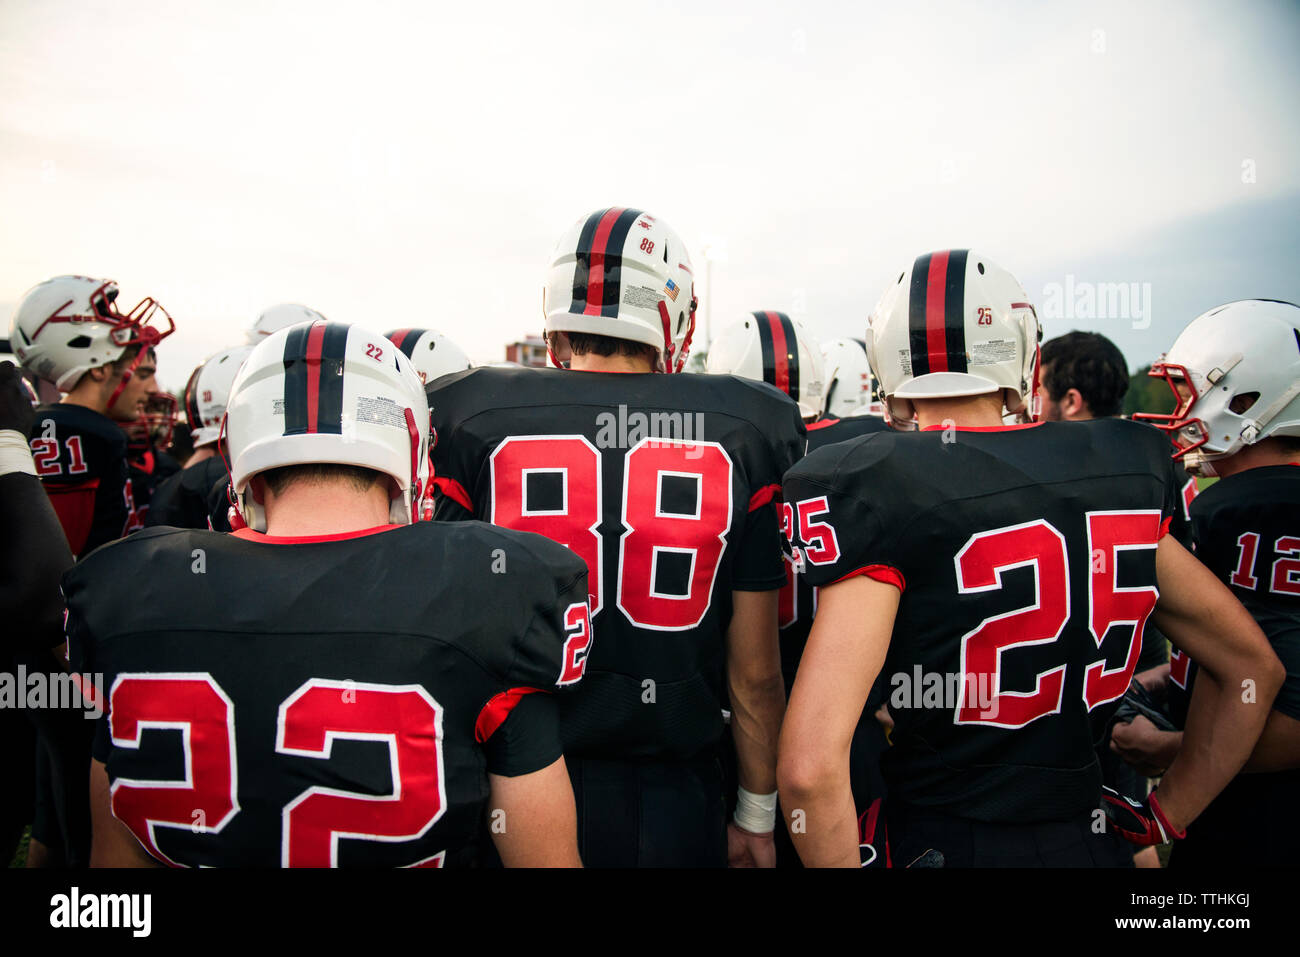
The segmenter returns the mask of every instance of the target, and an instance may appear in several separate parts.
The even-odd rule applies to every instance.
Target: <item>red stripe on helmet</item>
[[[317,319],[312,325],[308,335],[305,358],[307,375],[306,390],[307,434],[317,433],[318,428],[319,398],[322,352],[326,323]]]
[[[926,340],[931,372],[949,372],[946,340],[945,317],[945,297],[949,250],[934,253],[931,259],[927,279],[926,314]]]
[[[772,337],[774,357],[774,386],[787,395],[790,393],[789,356],[790,347],[787,343],[784,326],[778,314],[768,310],[764,315],[769,324]]]
[[[613,226],[625,209],[621,207],[615,207],[608,210],[600,220],[593,241],[590,256],[587,299],[584,315],[601,315],[603,302],[604,264],[609,237]]]

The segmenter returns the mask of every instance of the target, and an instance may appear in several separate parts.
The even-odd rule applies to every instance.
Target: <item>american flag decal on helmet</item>
[[[613,207],[591,214],[583,226],[578,241],[570,312],[574,314],[616,317],[621,297],[621,266],[622,252],[629,230],[644,213],[635,209]]]
[[[341,434],[341,418],[343,399],[343,367],[349,327],[344,324],[319,320],[290,329],[286,340],[283,358],[285,373],[284,397],[285,423],[284,435],[323,433]]]
[[[770,311],[752,312],[758,330],[763,363],[764,380],[796,400],[800,400],[800,373],[797,338],[791,321],[785,313]]]
[[[666,283],[664,292],[671,300],[675,302],[679,292],[679,288],[673,280],[669,279]]]
[[[964,291],[968,249],[929,253],[917,258],[913,264],[909,294],[909,338],[912,374],[917,377],[935,372],[955,372],[964,373],[968,371],[964,321]]]

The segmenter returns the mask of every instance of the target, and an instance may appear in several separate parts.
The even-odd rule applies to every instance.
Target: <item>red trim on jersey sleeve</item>
[[[74,672],[69,675],[72,683],[76,686],[84,701],[92,708],[99,710],[106,710],[106,705],[92,678]]]
[[[806,431],[812,431],[825,428],[839,423],[841,419],[833,416],[829,416],[810,423],[806,424]]]
[[[62,486],[46,485],[46,492],[63,528],[72,554],[77,555],[81,553],[88,539],[93,526],[96,496],[99,480],[95,479],[75,486]]]
[[[872,564],[852,571],[835,580],[832,584],[838,583],[859,575],[863,575],[876,581],[897,587],[901,594],[905,589],[905,579],[901,571],[891,566],[880,564]]]
[[[445,476],[434,476],[433,481],[434,487],[470,512],[474,513],[474,507],[471,498],[463,486],[455,479]]]
[[[307,536],[270,536],[245,527],[231,532],[232,535],[244,540],[272,544],[305,544],[354,539],[380,533],[406,526],[397,524],[388,524],[364,529],[338,533]]]
[[[957,431],[964,432],[990,432],[1011,431],[1037,427],[1044,424],[1046,419],[1034,422],[994,426],[950,426]],[[933,432],[943,430],[950,427],[941,423],[925,427],[919,431]]]
[[[479,713],[475,726],[475,740],[481,743],[486,742],[506,720],[513,709],[525,695],[539,691],[540,689],[529,687],[519,687],[498,693],[491,698]]]
[[[1171,515],[1163,519],[1160,525],[1158,536],[1158,540],[1164,538],[1169,532],[1173,516]]]
[[[749,501],[748,511],[752,512],[772,501],[780,494],[781,488],[780,484],[771,484],[761,488],[752,495]]]

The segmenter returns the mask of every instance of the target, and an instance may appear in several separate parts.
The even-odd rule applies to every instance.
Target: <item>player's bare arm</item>
[[[817,613],[792,692],[781,737],[778,776],[782,808],[791,829],[792,840],[805,866],[859,867],[857,816],[850,783],[849,763],[851,742],[872,684],[884,663],[901,594],[896,587],[860,575],[821,589]]]
[[[1157,575],[1162,591],[1151,621],[1201,667],[1181,747],[1159,787],[1159,805],[1172,826],[1182,831],[1244,766],[1265,726],[1274,699],[1285,675],[1282,665],[1252,617],[1215,575],[1168,535],[1160,541],[1157,551]]]
[[[493,812],[502,811],[503,829],[493,831],[494,843],[505,867],[582,867],[577,842],[576,813],[572,788],[563,756],[541,770],[513,777],[489,773],[490,805]]]
[[[97,868],[157,867],[163,866],[148,854],[123,823],[114,816],[111,809],[111,792],[105,765],[97,760],[92,760],[90,771],[90,793],[93,837],[91,850],[90,867]]]
[[[777,621],[778,590],[760,592],[732,591],[733,615],[727,631],[728,686],[732,710],[732,730],[737,755],[739,786],[755,795],[767,795],[776,791],[777,748],[785,705],[784,687],[781,673]],[[775,855],[771,832],[756,834],[733,823],[729,827],[729,859],[733,866],[775,866]]]

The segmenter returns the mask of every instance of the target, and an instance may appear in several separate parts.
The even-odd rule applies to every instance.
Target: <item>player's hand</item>
[[[1144,775],[1154,777],[1162,775],[1177,754],[1181,741],[1181,732],[1160,731],[1146,716],[1138,715],[1130,722],[1116,723],[1111,732],[1111,750]]]
[[[1135,679],[1157,700],[1163,702],[1167,695],[1168,686],[1170,682],[1170,665],[1166,663],[1135,674]]]
[[[35,418],[32,394],[20,374],[17,366],[10,362],[2,362],[0,366],[0,430],[14,430],[25,436],[30,435],[32,425]]]
[[[1145,846],[1162,844],[1185,837],[1185,832],[1179,832],[1170,824],[1161,811],[1154,791],[1144,801],[1136,802],[1120,794],[1112,788],[1104,786],[1102,790],[1102,807],[1112,828],[1124,839],[1136,845]]]
[[[754,834],[740,828],[733,822],[727,822],[728,866],[735,868],[775,868],[775,849],[773,831],[762,834]]]

